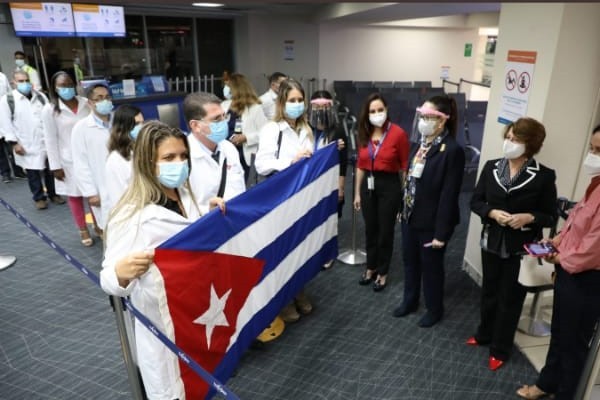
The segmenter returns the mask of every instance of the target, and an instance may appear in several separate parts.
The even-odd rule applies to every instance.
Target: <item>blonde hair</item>
[[[234,73],[230,75],[227,83],[231,90],[232,100],[230,108],[239,115],[243,113],[245,109],[255,104],[261,104],[261,103],[252,85],[244,75],[238,73]]]
[[[300,91],[304,99],[305,111],[302,116],[296,119],[296,127],[298,128],[305,129],[311,141],[313,140],[312,129],[307,119],[307,99],[302,85],[297,81],[291,78],[289,78],[281,82],[277,99],[276,100],[276,112],[273,121],[278,122],[283,121],[287,121],[287,117],[285,115],[285,108],[288,96],[293,89]]]
[[[189,154],[190,149],[186,136],[180,129],[171,127],[159,121],[153,120],[144,123],[134,144],[132,162],[132,177],[129,185],[125,192],[110,213],[109,222],[124,209],[130,209],[118,222],[126,220],[149,204],[165,205],[168,199],[161,184],[156,175],[157,150],[161,143],[168,138],[180,139],[184,144]],[[189,191],[195,206],[196,201],[189,185],[189,179],[183,184]],[[191,162],[188,157],[188,166],[191,172]]]

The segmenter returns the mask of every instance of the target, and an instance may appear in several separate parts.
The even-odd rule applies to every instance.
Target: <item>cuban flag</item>
[[[312,157],[296,163],[228,202],[225,216],[218,210],[214,210],[157,248],[155,252],[155,262],[164,279],[164,297],[167,307],[161,307],[161,315],[169,337],[185,352],[220,381],[225,382],[232,373],[243,353],[251,343],[275,318],[283,307],[290,302],[298,291],[319,272],[322,265],[337,256],[337,216],[339,159],[335,143],[313,153]],[[207,384],[180,360],[179,364],[187,399],[199,399],[213,396]]]

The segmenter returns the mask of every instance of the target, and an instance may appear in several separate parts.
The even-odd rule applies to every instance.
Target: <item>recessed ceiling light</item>
[[[225,4],[215,3],[194,3],[191,5],[199,7],[223,7],[224,5]]]

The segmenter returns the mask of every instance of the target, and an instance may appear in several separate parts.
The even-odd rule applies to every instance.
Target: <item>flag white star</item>
[[[210,304],[208,309],[199,317],[192,322],[198,324],[205,325],[208,348],[210,349],[212,333],[215,326],[229,326],[224,310],[228,297],[231,292],[230,288],[220,299],[217,295],[213,284],[211,284]]]

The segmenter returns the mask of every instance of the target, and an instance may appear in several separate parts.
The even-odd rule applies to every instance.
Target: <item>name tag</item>
[[[371,175],[367,177],[367,189],[373,191],[375,187],[374,182],[374,176]]]
[[[422,175],[424,169],[425,163],[422,161],[414,164],[414,165],[411,172],[411,176],[415,178],[420,178]]]

